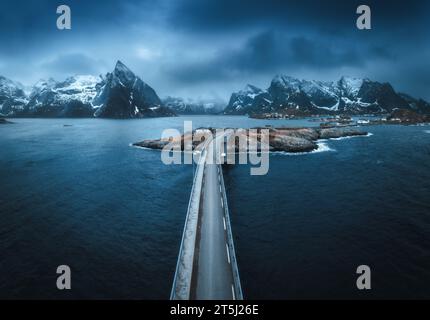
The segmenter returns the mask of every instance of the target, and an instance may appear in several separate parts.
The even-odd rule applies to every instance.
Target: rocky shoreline
[[[235,143],[236,147],[235,151],[239,150],[239,144],[240,137],[248,137],[248,141],[254,140],[259,151],[262,147],[261,133],[263,129],[267,130],[269,134],[268,145],[264,146],[264,150],[275,151],[281,151],[290,153],[309,152],[319,149],[318,140],[358,136],[367,136],[368,132],[362,130],[357,127],[349,127],[312,128],[254,128],[254,130],[239,129],[234,129],[234,136],[239,137]],[[185,141],[192,141],[192,137],[204,130],[208,130],[212,133],[216,133],[216,129],[210,128],[196,130],[192,133],[188,133],[173,139],[162,139],[146,140],[134,143],[133,146],[158,150],[161,150],[170,143],[177,144],[178,150],[185,150]],[[196,142],[195,140],[192,144],[192,149],[196,150],[203,140]]]
[[[4,118],[0,118],[0,124],[11,124],[14,122],[9,121]]]

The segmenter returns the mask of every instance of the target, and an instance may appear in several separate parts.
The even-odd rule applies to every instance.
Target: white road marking
[[[221,205],[223,209],[224,207],[224,205],[223,198],[221,198]]]
[[[219,186],[220,192],[221,193],[222,193],[222,189],[221,185]]]
[[[231,287],[232,289],[232,294],[233,300],[236,300],[234,287],[232,283]]]
[[[226,243],[226,248],[228,261],[229,265],[231,263],[229,251],[228,245]]]
[[[226,224],[225,217],[223,217],[224,230],[226,230]]]

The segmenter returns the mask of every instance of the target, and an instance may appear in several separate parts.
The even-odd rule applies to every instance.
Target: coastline
[[[250,150],[248,143],[244,146],[240,144],[240,140],[246,139],[247,142],[252,142],[257,146],[257,151],[261,151],[294,153],[307,153],[316,151],[320,149],[320,143],[328,139],[336,139],[370,135],[367,131],[362,130],[357,127],[348,127],[314,128],[310,127],[304,128],[255,128],[248,130],[241,128],[234,128],[229,140],[233,138],[234,153],[256,151],[256,150]],[[189,143],[192,150],[197,150],[201,142],[201,131],[204,130],[211,134],[215,133],[218,129],[210,128],[201,128],[190,133],[186,133],[178,137],[172,137],[168,139],[150,139],[137,142],[131,146],[148,149],[162,150],[167,147],[172,147],[171,150],[182,151],[187,151],[185,147]],[[198,130],[200,139],[195,139]],[[267,141],[262,139],[267,137]]]

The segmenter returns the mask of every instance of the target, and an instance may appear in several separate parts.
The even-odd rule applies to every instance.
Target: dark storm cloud
[[[429,69],[430,38],[427,33],[430,28],[430,1],[421,0],[399,1],[368,0],[364,1],[345,0],[341,1],[327,0],[323,1],[301,0],[264,1],[254,0],[220,0],[200,1],[186,0],[174,9],[170,16],[170,23],[179,29],[194,34],[208,35],[243,34],[249,31],[261,30],[258,36],[249,36],[248,42],[239,49],[225,50],[219,51],[215,56],[196,64],[184,65],[171,70],[171,75],[185,82],[212,81],[217,77],[225,78],[247,77],[259,74],[267,75],[285,72],[298,74],[297,70],[303,70],[304,74],[323,71],[339,77],[341,70],[348,70],[352,76],[364,76],[382,81],[390,81],[397,84],[399,89],[421,88],[422,95],[430,99],[430,93],[422,90],[430,87],[430,80],[424,76],[404,76],[412,72]],[[372,10],[372,31],[358,31],[355,24],[357,18],[356,9],[361,4],[368,4]],[[392,72],[392,70],[403,70],[402,74]],[[271,31],[262,33],[262,29]]]
[[[326,68],[346,66],[362,66],[364,63],[362,56],[354,49],[350,48],[334,48],[331,46],[324,42],[320,43],[304,38],[295,38],[291,40],[291,53],[289,62],[295,65],[307,67],[322,68]]]
[[[286,70],[296,70],[310,68],[317,70],[324,70],[345,67],[355,67],[359,68],[365,66],[368,60],[377,61],[381,59],[386,60],[393,60],[394,56],[384,48],[377,46],[367,47],[335,44],[317,39],[311,39],[304,37],[287,37],[274,31],[265,31],[249,38],[242,47],[232,50],[221,50],[216,52],[215,56],[202,61],[174,66],[170,69],[170,76],[175,77],[180,81],[189,82],[214,81],[220,78],[233,78],[239,75],[246,76],[261,72],[274,74]]]
[[[246,82],[267,84],[275,74],[284,73],[302,77],[314,77],[323,80],[331,80],[342,75],[363,76],[393,83],[399,88],[430,99],[430,80],[425,71],[430,70],[430,43],[428,33],[430,26],[430,1],[422,0],[397,1],[389,0],[342,0],[300,0],[120,0],[90,1],[76,0],[0,1],[0,74],[29,84],[41,77],[53,76],[63,78],[76,73],[100,73],[109,71],[120,58],[163,95],[184,92],[190,95],[203,95],[208,92],[216,91],[225,96]],[[63,32],[56,30],[56,7],[61,4],[71,5],[72,13],[72,30]],[[372,10],[372,31],[359,31],[356,27],[356,8],[361,4],[368,4]]]
[[[149,23],[159,15],[160,8],[151,1],[129,0],[84,1],[80,0],[43,0],[35,1],[26,0],[22,1],[0,1],[0,74],[30,84],[39,78],[51,76],[62,78],[81,72],[89,73],[102,70],[106,72],[115,64],[115,60],[123,57],[118,53],[125,44],[131,44],[139,39],[128,39],[136,35],[129,31],[138,21],[145,21]],[[56,11],[58,6],[63,4],[70,5],[72,16],[72,31],[59,31],[56,26],[58,15]],[[121,51],[128,52],[131,48],[125,48]]]
[[[105,62],[97,59],[92,58],[80,53],[73,54],[68,54],[60,55],[49,61],[42,63],[41,67],[55,74],[61,75],[68,74],[98,74],[102,69],[108,65]]]
[[[421,23],[422,18],[426,17],[429,7],[428,1],[422,0],[401,1],[397,0],[386,1],[382,0],[326,0],[322,1],[306,0],[273,0],[269,1],[251,0],[212,0],[206,1],[184,0],[171,14],[171,22],[179,27],[199,32],[230,30],[238,28],[247,28],[251,25],[293,26],[297,27],[314,28],[324,31],[332,31],[339,28],[352,31],[355,29],[356,8],[363,3],[370,6],[376,18],[374,26],[400,28],[412,24]]]
[[[9,45],[2,47],[1,51],[8,50],[17,52],[26,48],[42,43],[55,41],[59,38],[65,36],[65,33],[60,33],[56,26],[56,21],[58,16],[56,12],[57,7],[64,4],[70,6],[72,14],[72,20],[73,32],[68,33],[75,37],[69,37],[69,39],[81,37],[91,37],[98,34],[115,29],[126,29],[138,19],[144,19],[146,14],[151,14],[155,8],[150,6],[152,1],[132,0],[123,1],[119,0],[93,1],[71,0],[41,0],[35,1],[26,0],[22,1],[0,1],[0,41]],[[131,9],[137,5],[142,9],[136,12]]]

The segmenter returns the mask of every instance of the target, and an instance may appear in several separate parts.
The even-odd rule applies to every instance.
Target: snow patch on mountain
[[[344,90],[344,95],[352,97],[357,97],[358,94],[363,84],[363,79],[347,77],[342,77],[340,81],[339,82],[339,86],[341,90]]]
[[[163,106],[155,91],[138,77],[120,61],[118,61],[113,72],[104,76],[80,75],[72,76],[61,82],[51,79],[38,81],[31,89],[29,94],[25,94],[22,86],[0,76],[0,97],[1,113],[11,116],[67,117],[90,117],[94,116],[103,117],[123,118],[169,116],[175,115],[172,111]]]
[[[67,79],[62,83],[57,84],[57,85],[53,90],[58,93],[60,99],[63,99],[63,101],[77,100],[82,102],[85,104],[92,104],[93,99],[96,97],[98,90],[97,85],[101,83],[102,81],[101,77],[97,77],[89,75],[81,75],[79,76],[71,77]]]
[[[354,114],[379,113],[389,113],[395,108],[410,108],[424,112],[430,112],[430,105],[422,100],[417,100],[406,95],[396,93],[390,84],[377,82],[366,79],[343,77],[339,80],[334,82],[315,81],[303,80],[283,75],[277,75],[272,80],[269,88],[265,90],[249,85],[243,90],[232,94],[229,103],[225,109],[224,114],[250,114],[275,113],[297,115],[309,115],[341,113]]]
[[[0,76],[0,114],[4,116],[10,115],[16,110],[22,110],[29,100],[24,91],[24,86],[18,82],[15,82],[7,78]]]

